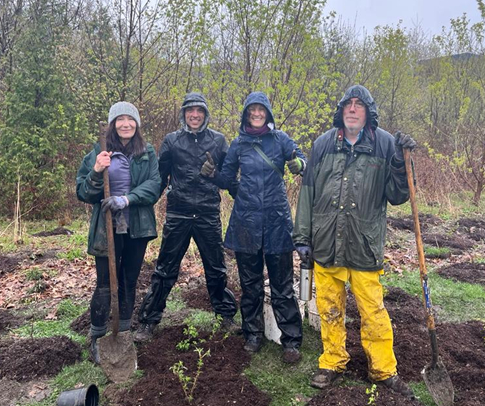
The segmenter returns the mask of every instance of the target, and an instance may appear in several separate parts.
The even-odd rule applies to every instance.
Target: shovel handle
[[[410,150],[406,148],[404,151],[404,156],[407,180],[410,194],[410,202],[413,216],[414,224],[415,237],[419,263],[420,276],[423,293],[424,304],[427,316],[427,322],[428,330],[435,330],[435,324],[432,312],[432,306],[428,284],[428,278],[425,261],[424,252],[421,234],[419,218],[419,214],[416,201],[416,195],[414,183],[413,172],[411,161]]]
[[[117,274],[116,269],[115,250],[112,215],[111,210],[106,210],[105,217],[107,238],[108,252],[109,273],[110,285],[111,304],[112,326],[112,333],[114,337],[119,333],[119,314],[118,291]],[[105,122],[99,122],[99,142],[102,151],[106,151],[107,147],[106,142]],[[109,177],[108,168],[105,168],[103,172],[104,192],[104,198],[106,199],[110,197]]]

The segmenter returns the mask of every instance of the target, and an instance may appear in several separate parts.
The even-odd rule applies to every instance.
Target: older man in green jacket
[[[350,358],[345,346],[346,337],[345,320],[346,282],[350,283],[361,317],[361,330],[362,344],[368,360],[368,373],[371,381],[380,383],[411,398],[413,393],[397,374],[397,364],[393,349],[393,334],[391,322],[383,303],[383,293],[379,278],[383,270],[387,202],[396,205],[406,202],[409,197],[402,148],[414,148],[416,144],[410,136],[397,133],[395,137],[378,127],[378,116],[375,103],[369,91],[363,86],[357,85],[349,88],[339,103],[334,119],[334,127],[318,138],[314,143],[309,163],[305,172],[296,215],[294,243],[303,261],[314,261],[318,312],[321,317],[321,332],[324,352],[319,359],[319,368],[312,381],[312,387],[325,388],[335,383],[342,375]]]

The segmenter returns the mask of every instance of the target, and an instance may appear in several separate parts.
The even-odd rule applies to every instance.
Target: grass
[[[485,321],[485,290],[482,286],[468,283],[458,282],[440,277],[434,270],[428,268],[428,285],[430,289],[432,303],[441,321],[446,322],[463,322],[471,320],[478,320]],[[421,299],[422,289],[418,271],[405,271],[400,275],[393,273],[385,275],[382,279],[383,285],[389,285],[398,287],[413,295],[418,295]]]
[[[87,310],[87,306],[76,304],[70,300],[64,300],[59,303],[57,310],[57,320],[52,320],[36,319],[35,314],[30,321],[18,328],[11,330],[11,334],[27,338],[42,338],[56,336],[66,336],[82,345],[86,344],[86,337],[78,334],[70,329],[70,325],[73,320],[82,314]]]
[[[245,375],[261,390],[271,395],[272,399],[271,406],[293,406],[306,404],[299,399],[310,398],[319,392],[319,391],[309,386],[312,374],[317,367],[317,360],[321,352],[321,343],[320,336],[305,320],[303,333],[304,337],[301,349],[302,356],[302,360],[297,366],[290,366],[283,363],[281,359],[282,353],[282,347],[271,341],[267,341],[259,353],[254,354],[249,368],[244,371]]]
[[[27,406],[51,406],[56,404],[56,400],[61,393],[67,390],[71,390],[76,388],[85,387],[94,383],[102,394],[107,383],[106,377],[100,367],[95,366],[90,362],[86,360],[66,367],[50,382],[50,386],[52,389],[52,393],[47,398],[40,402],[27,403]]]

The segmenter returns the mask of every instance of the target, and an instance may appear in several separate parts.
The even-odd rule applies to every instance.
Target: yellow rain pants
[[[397,374],[397,363],[393,349],[393,334],[391,322],[383,301],[383,290],[379,278],[383,271],[358,271],[350,268],[338,267],[324,268],[315,263],[314,274],[315,278],[317,307],[321,318],[321,333],[324,352],[319,358],[319,368],[343,372],[350,358],[346,348],[346,337],[345,320],[346,298],[345,282],[350,282],[351,290],[355,297],[361,318],[361,342],[368,361],[368,374],[370,379],[374,381],[384,380]]]

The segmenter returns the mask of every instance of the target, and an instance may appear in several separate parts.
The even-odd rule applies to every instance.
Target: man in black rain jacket
[[[181,262],[188,248],[191,238],[195,240],[203,262],[207,287],[214,312],[223,318],[222,327],[231,332],[238,330],[232,318],[238,310],[233,293],[226,286],[227,281],[222,238],[222,230],[220,218],[220,196],[218,187],[200,175],[200,168],[206,159],[206,152],[210,153],[216,165],[221,168],[228,149],[224,135],[207,127],[209,120],[209,110],[204,96],[199,93],[189,93],[184,98],[179,117],[182,128],[166,136],[158,153],[159,167],[163,190],[167,187],[167,207],[161,245],[156,267],[151,279],[151,286],[142,303],[139,313],[140,325],[134,339],[139,342],[150,339],[157,324],[161,321],[162,313],[166,306],[166,300],[178,277]]]

